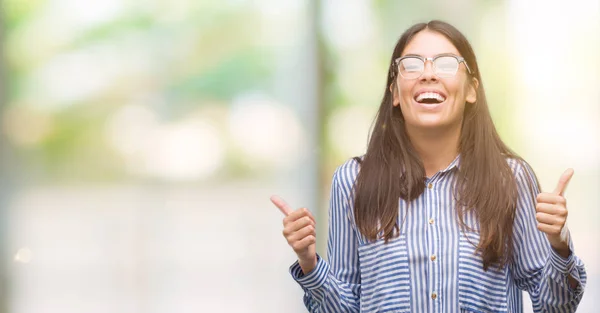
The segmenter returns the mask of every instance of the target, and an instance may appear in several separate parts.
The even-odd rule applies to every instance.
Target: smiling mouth
[[[438,104],[444,102],[446,99],[446,97],[436,92],[425,92],[418,95],[414,98],[415,101],[421,104]]]

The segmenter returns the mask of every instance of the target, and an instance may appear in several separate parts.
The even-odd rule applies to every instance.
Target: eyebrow
[[[444,53],[441,53],[433,56],[433,58],[435,58],[439,56],[450,55],[455,56],[459,56],[460,58],[460,55],[454,53],[448,52]],[[417,54],[407,54],[399,57],[419,57],[424,58],[424,56]]]
[[[422,55],[416,54],[407,54],[400,57],[409,57],[414,56],[419,57],[423,57]]]

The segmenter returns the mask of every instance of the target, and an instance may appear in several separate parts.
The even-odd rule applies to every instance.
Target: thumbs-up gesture
[[[574,173],[573,169],[567,169],[560,178],[557,186],[552,193],[541,193],[537,195],[536,218],[538,222],[537,228],[546,234],[551,245],[558,253],[565,257],[569,256],[568,237],[568,231],[566,224],[568,213],[566,206],[566,200],[564,196],[565,189]]]
[[[298,256],[298,262],[305,275],[313,270],[317,264],[316,249],[315,242],[316,244],[315,220],[310,211],[305,208],[301,208],[294,211],[284,200],[277,196],[272,196],[271,200],[274,205],[278,207],[285,216],[283,220],[284,229],[283,234],[289,244]]]

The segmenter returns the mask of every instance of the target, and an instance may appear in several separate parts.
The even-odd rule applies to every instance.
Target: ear
[[[389,88],[392,95],[393,102],[393,106],[395,107],[400,105],[400,98],[398,94],[398,90],[395,79],[394,82],[391,84],[390,84]]]
[[[466,102],[473,104],[476,103],[477,99],[477,90],[479,86],[479,82],[477,78],[473,77],[471,83],[469,83],[467,88]]]

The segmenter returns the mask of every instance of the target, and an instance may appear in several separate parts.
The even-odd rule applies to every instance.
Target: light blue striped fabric
[[[305,292],[304,303],[310,312],[445,312],[522,312],[523,290],[529,292],[535,312],[574,312],[582,296],[586,280],[583,262],[573,254],[566,260],[553,251],[545,235],[536,228],[535,200],[529,191],[527,180],[533,178],[531,168],[512,159],[508,161],[518,182],[519,196],[514,229],[515,255],[510,265],[503,268],[491,267],[484,272],[480,255],[475,254],[475,246],[479,241],[478,224],[473,215],[465,216],[465,222],[476,230],[466,233],[460,229],[455,217],[452,187],[456,172],[459,168],[459,157],[450,166],[426,180],[427,187],[422,195],[411,203],[399,200],[399,221],[404,220],[399,237],[386,244],[381,241],[369,242],[357,231],[353,216],[351,190],[359,169],[359,165],[353,158],[337,169],[333,177],[329,216],[328,261],[319,256],[316,268],[305,276],[296,261],[289,270]],[[579,287],[573,290],[566,283],[569,274],[579,282]]]

